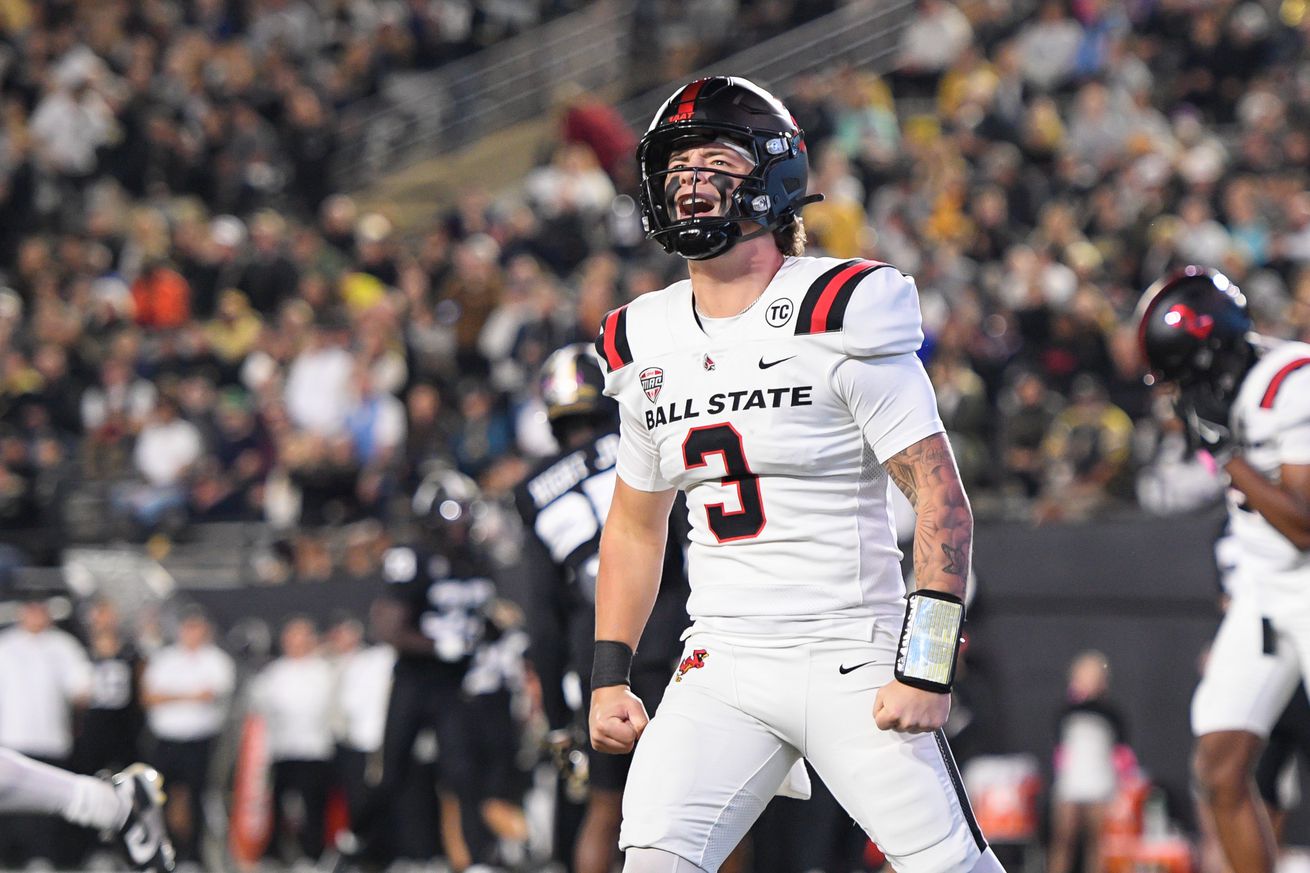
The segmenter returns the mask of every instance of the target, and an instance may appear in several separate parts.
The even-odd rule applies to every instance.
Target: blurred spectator
[[[1109,667],[1104,655],[1096,651],[1087,651],[1078,655],[1070,666],[1066,703],[1058,718],[1048,871],[1062,873],[1075,869],[1090,871],[1102,870],[1102,827],[1108,806],[1116,795],[1121,777],[1135,771],[1135,757],[1127,743],[1123,716],[1109,696]],[[1080,849],[1082,856],[1079,860],[1075,854]]]
[[[140,530],[152,531],[184,508],[186,500],[186,478],[205,450],[199,429],[192,423],[181,417],[177,401],[169,397],[160,397],[150,419],[142,428],[137,438],[134,451],[135,467],[145,482],[126,484],[116,491],[115,500],[119,507]]]
[[[591,253],[592,240],[590,230],[615,198],[614,185],[598,164],[595,156],[588,146],[577,143],[567,143],[556,147],[551,163],[531,171],[524,181],[524,195],[542,222],[542,231],[551,241],[549,248],[541,253],[557,275],[566,276]]]
[[[454,411],[446,407],[442,392],[435,385],[416,383],[409,391],[407,402],[405,449],[405,483],[407,488],[415,486],[422,477],[422,469],[426,463],[433,461],[449,461],[457,428]]]
[[[311,87],[303,86],[292,90],[287,101],[287,117],[284,135],[292,173],[288,189],[305,210],[316,210],[331,192],[332,161],[337,145],[337,133],[330,114],[317,93]]]
[[[310,618],[298,617],[285,622],[280,637],[282,654],[252,679],[251,707],[266,719],[273,774],[273,823],[268,855],[288,863],[303,859],[316,862],[324,849],[326,810],[332,779],[333,738],[331,713],[334,677],[328,661],[316,653],[318,641],[316,628]]]
[[[514,435],[510,418],[489,387],[480,382],[469,380],[459,385],[460,424],[452,446],[452,453],[459,471],[477,480],[497,460],[509,452],[514,445]]]
[[[148,760],[160,771],[169,774],[168,813],[166,817],[179,862],[199,862],[204,819],[205,794],[209,783],[209,765],[215,742],[222,730],[236,679],[233,659],[212,643],[212,626],[203,612],[193,608],[182,614],[175,643],[150,654],[144,674],[142,699],[154,745]]]
[[[1027,83],[1040,90],[1052,90],[1065,83],[1072,74],[1079,47],[1082,42],[1082,26],[1065,12],[1065,4],[1060,0],[1046,0],[1040,6],[1035,18],[1019,30],[1017,41],[1020,68]]]
[[[351,381],[355,362],[346,347],[345,325],[338,323],[317,322],[312,328],[309,343],[291,363],[286,376],[285,402],[292,424],[320,437],[329,437],[341,433],[352,402]]]
[[[835,145],[830,145],[817,152],[811,151],[816,159],[812,174],[814,190],[823,191],[826,199],[806,209],[804,220],[808,244],[818,252],[834,257],[849,258],[858,256],[863,249],[865,230],[864,192],[862,182],[851,172],[851,164],[846,154]]]
[[[223,370],[222,377],[224,382],[234,382],[241,363],[254,351],[263,330],[263,323],[260,318],[251,308],[247,296],[237,289],[226,289],[220,294],[215,317],[204,325],[206,341]]]
[[[69,634],[53,626],[47,592],[30,591],[20,607],[17,624],[0,633],[0,745],[43,762],[68,769],[73,751],[73,708],[86,705],[90,691],[91,668],[81,644]],[[18,867],[35,858],[61,866],[74,862],[63,823],[48,816],[6,816],[0,831],[0,859],[8,866]]]
[[[1178,257],[1185,262],[1220,268],[1224,266],[1226,257],[1232,244],[1231,238],[1225,228],[1214,219],[1209,205],[1203,197],[1193,196],[1183,200],[1179,209],[1180,223],[1174,238],[1174,244]]]
[[[46,166],[55,173],[60,185],[64,215],[75,216],[86,188],[98,167],[97,150],[110,141],[115,131],[114,113],[104,91],[106,71],[100,59],[86,49],[64,55],[48,80],[48,91],[33,110],[29,128],[33,143]]]
[[[352,820],[357,819],[371,790],[380,781],[378,754],[382,745],[396,653],[390,645],[376,643],[341,657],[334,702],[337,734],[339,773]],[[389,842],[384,835],[365,835],[364,840],[379,846],[384,855]],[[376,630],[370,617],[369,637],[376,640]],[[379,827],[388,827],[384,821]]]
[[[144,262],[140,274],[131,286],[135,322],[143,327],[158,329],[178,328],[187,324],[190,318],[190,289],[185,279],[162,261],[152,259]]]
[[[187,275],[192,286],[195,312],[198,316],[207,317],[213,314],[220,295],[230,288],[237,288],[245,270],[245,249],[247,234],[245,223],[235,216],[219,215],[211,220],[206,232],[198,228],[193,231],[198,237],[204,234],[208,238],[194,239],[185,238],[185,260],[181,262],[183,274]]]
[[[299,277],[297,268],[284,251],[286,221],[276,212],[265,210],[255,215],[251,220],[249,254],[236,286],[245,294],[254,310],[266,317],[274,314],[284,299],[291,295],[298,283]]]
[[[1102,511],[1116,498],[1122,498],[1130,470],[1132,423],[1125,412],[1108,401],[1103,385],[1093,376],[1084,373],[1075,380],[1070,405],[1055,417],[1043,443],[1046,466],[1042,497],[1036,510],[1038,519],[1043,521],[1087,519]]]
[[[92,476],[111,475],[122,471],[129,441],[145,423],[156,403],[157,390],[153,384],[143,379],[135,378],[128,363],[114,358],[102,363],[99,384],[90,387],[82,394],[81,405],[82,424],[87,436],[85,447],[85,466]]]
[[[491,237],[479,235],[463,242],[457,249],[451,274],[436,290],[438,312],[446,308],[454,325],[456,366],[460,372],[476,376],[487,372],[487,363],[478,350],[477,344],[486,320],[499,303],[503,292],[503,281],[496,263],[500,248]]]
[[[937,355],[929,362],[928,371],[935,389],[939,414],[956,456],[962,481],[967,489],[972,489],[980,485],[990,473],[992,467],[991,454],[988,448],[990,437],[990,410],[984,382],[963,357],[949,352]]]
[[[406,430],[405,406],[399,399],[376,386],[375,376],[364,365],[357,365],[353,379],[354,405],[346,415],[345,428],[352,441],[356,460],[360,466],[375,467],[389,467],[396,461],[403,446]]]
[[[1060,399],[1051,392],[1039,373],[1029,370],[1019,371],[1000,401],[999,444],[1000,457],[1003,473],[1002,481],[1007,490],[1012,490],[1022,497],[1033,498],[1040,494],[1046,462],[1043,449],[1046,436],[1060,409]]]
[[[1169,515],[1190,512],[1218,503],[1222,498],[1224,490],[1223,478],[1212,458],[1191,447],[1182,421],[1175,412],[1173,397],[1158,392],[1152,402],[1151,415],[1138,423],[1134,439],[1134,453],[1137,464],[1136,494],[1139,505],[1152,514]]]
[[[896,88],[905,87],[905,97],[925,96],[935,89],[940,76],[969,44],[973,36],[972,27],[967,17],[950,0],[917,0],[915,17],[901,35],[894,80]]]
[[[559,88],[553,97],[554,110],[559,114],[559,133],[563,143],[575,143],[587,146],[617,189],[631,193],[635,192],[636,182],[632,157],[637,144],[637,137],[612,105],[575,83],[567,83]]]

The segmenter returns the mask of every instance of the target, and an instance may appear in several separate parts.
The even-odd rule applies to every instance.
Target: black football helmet
[[[543,363],[539,376],[540,394],[557,441],[564,442],[563,436],[568,429],[578,425],[597,427],[613,427],[617,425],[617,402],[604,395],[604,376],[592,345],[585,343],[573,343],[557,349]]]
[[[769,232],[793,222],[804,204],[822,199],[821,195],[807,196],[808,162],[803,133],[782,103],[767,91],[740,77],[712,76],[691,82],[674,93],[660,108],[638,146],[637,155],[641,177],[640,204],[646,236],[660,243],[667,251],[691,260],[710,259],[728,250],[735,242]],[[674,150],[713,141],[726,141],[742,149],[755,162],[752,170],[744,175],[705,168],[694,169],[696,184],[714,185],[716,177],[727,177],[739,182],[719,215],[703,215],[680,219],[671,199],[669,160]],[[744,237],[740,226],[744,220],[759,223],[764,229]]]
[[[1252,323],[1243,293],[1228,277],[1214,269],[1191,265],[1159,280],[1145,292],[1137,307],[1139,347],[1149,369],[1148,382],[1175,382],[1205,418],[1224,422],[1242,380],[1257,356],[1250,338]]]
[[[455,469],[444,465],[434,465],[426,473],[413,495],[411,506],[414,517],[433,540],[430,544],[439,550],[472,548],[477,544],[477,524],[486,513],[486,506],[479,487],[472,479]]]

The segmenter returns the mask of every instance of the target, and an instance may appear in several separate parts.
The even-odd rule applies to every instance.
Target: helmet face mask
[[[803,204],[822,198],[807,196],[808,164],[802,132],[783,105],[767,92],[744,79],[719,76],[698,80],[677,91],[660,109],[637,149],[641,180],[640,202],[645,233],[669,251],[694,261],[721,255],[737,242],[784,226],[796,219]],[[754,166],[745,173],[702,167],[670,167],[670,160],[679,150],[721,142],[750,161]],[[720,206],[716,214],[681,215],[671,197],[687,172],[693,173],[692,187],[709,186],[718,192]],[[743,232],[742,222],[754,223],[760,228],[748,235]]]

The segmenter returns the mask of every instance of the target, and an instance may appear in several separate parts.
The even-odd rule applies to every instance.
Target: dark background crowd
[[[474,478],[490,502],[504,501],[534,461],[555,449],[533,378],[546,354],[569,341],[591,341],[606,310],[678,277],[684,265],[640,238],[631,155],[638,135],[602,97],[562,90],[554,139],[525,179],[468,181],[424,221],[404,224],[338,175],[343,133],[365,104],[375,110],[388,76],[434,69],[585,5],[581,0],[84,0],[2,0],[0,25],[0,582],[14,582],[17,568],[57,566],[68,545],[129,541],[162,556],[210,522],[244,522],[272,532],[272,545],[247,584],[372,581],[426,471],[443,464]],[[1032,9],[1006,1],[917,0],[892,70],[822,67],[778,89],[807,133],[813,187],[827,198],[804,212],[811,254],[884,259],[917,279],[928,339],[922,351],[978,517],[1049,523],[1192,511],[1215,503],[1221,486],[1207,458],[1191,451],[1166,405],[1145,386],[1130,323],[1141,289],[1182,262],[1218,266],[1244,288],[1260,331],[1310,340],[1310,74],[1307,7],[1294,0],[1044,0]],[[772,1],[664,2],[644,5],[643,22],[681,52],[658,71],[658,82],[704,64],[844,4]],[[513,563],[512,530],[505,529],[501,558]],[[643,67],[630,87],[649,85],[655,74]]]

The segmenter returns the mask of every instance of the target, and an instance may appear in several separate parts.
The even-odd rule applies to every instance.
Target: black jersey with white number
[[[408,617],[414,628],[433,643],[431,655],[399,654],[397,665],[399,669],[421,665],[445,664],[461,672],[467,668],[487,629],[487,608],[495,593],[494,582],[476,560],[458,556],[448,557],[411,546],[399,546],[388,550],[384,558],[383,569],[387,596],[405,604]]]
[[[516,491],[516,505],[528,533],[524,559],[528,564],[531,592],[529,657],[541,678],[546,710],[552,727],[563,727],[572,717],[560,690],[563,676],[573,670],[582,681],[584,700],[590,675],[594,633],[594,605],[601,530],[608,513],[616,479],[615,468],[619,438],[618,433],[605,433],[578,449],[561,452],[539,463]],[[633,670],[667,669],[680,650],[679,636],[689,623],[685,606],[689,591],[685,577],[686,509],[676,506],[672,514],[659,596],[636,653]]]

